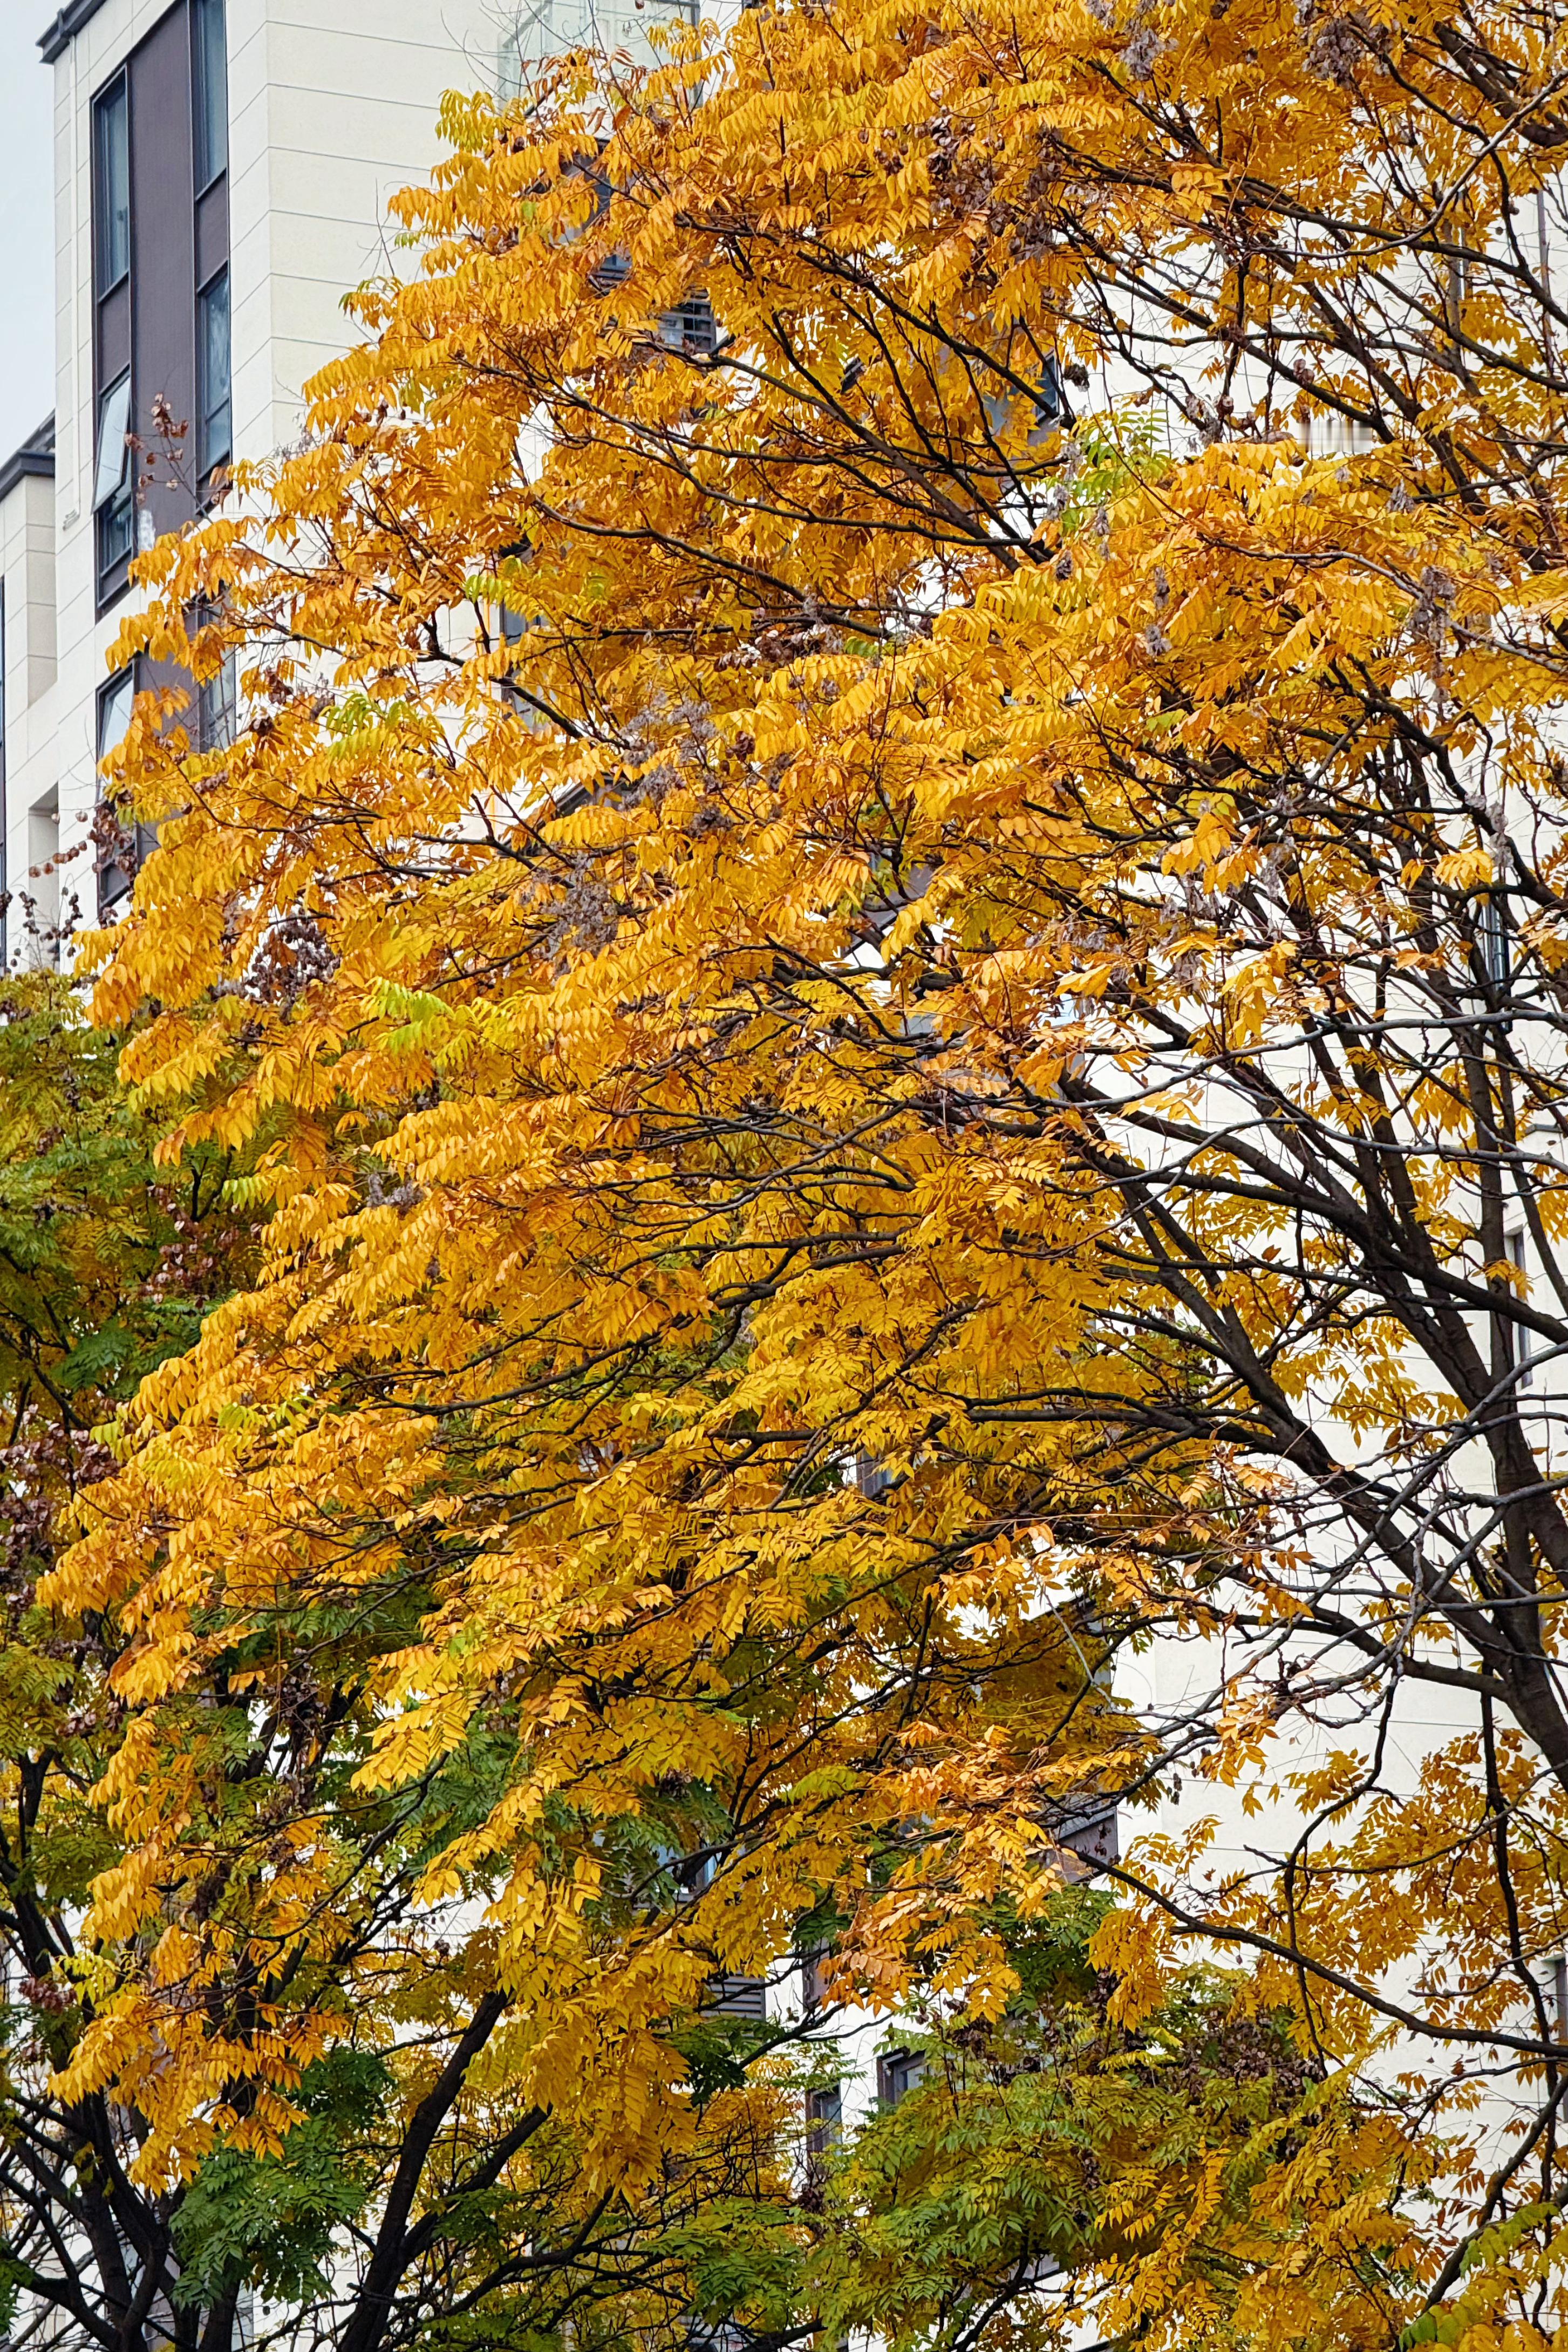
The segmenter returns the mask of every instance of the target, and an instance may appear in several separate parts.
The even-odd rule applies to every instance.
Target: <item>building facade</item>
[[[123,728],[135,679],[110,674],[109,654],[126,608],[133,552],[200,512],[236,458],[263,458],[299,433],[303,384],[353,333],[342,304],[348,289],[394,265],[384,218],[391,193],[426,173],[437,157],[437,104],[447,89],[515,89],[523,62],[588,39],[648,56],[647,29],[687,0],[379,0],[373,10],[338,0],[68,0],[41,37],[42,65],[54,76],[56,413],[0,467],[0,724],[6,964],[57,962],[72,929],[96,921],[129,892],[136,850],[99,816],[98,762]]]

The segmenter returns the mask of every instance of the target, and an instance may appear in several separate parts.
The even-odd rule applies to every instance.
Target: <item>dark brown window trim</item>
[[[100,683],[95,699],[95,802],[92,829],[98,920],[102,921],[131,897],[138,869],[151,844],[151,830],[126,819],[123,810],[107,795],[100,763],[123,735],[123,726],[110,736],[108,723],[118,698],[125,696],[124,720],[126,725],[141,682],[138,663],[133,659],[129,667]]]
[[[227,63],[226,0],[188,0],[192,122],[193,193],[197,208],[226,178],[229,162],[229,101]],[[207,45],[207,35],[216,28],[216,60]],[[213,99],[216,98],[216,138],[214,142]],[[216,61],[216,76],[208,80]]]
[[[899,2047],[879,2053],[877,2060],[878,2105],[886,2112],[894,2109],[927,2079],[929,2062],[925,2053]]]
[[[131,95],[129,64],[124,61],[92,95],[89,110],[92,268],[94,299],[100,310],[129,280],[131,272],[132,228]],[[109,175],[110,148],[107,127],[117,110],[121,127],[120,152],[123,168],[123,191],[115,191]],[[123,194],[123,257],[110,275],[110,254],[117,209],[112,200],[117,192]]]
[[[136,482],[137,478],[136,448],[132,436],[133,395],[132,371],[126,367],[97,394],[94,407],[91,513],[98,611],[100,614],[128,586],[129,564],[136,550],[137,526]],[[120,436],[121,457],[119,482],[114,495],[100,497],[100,476],[107,455],[113,449],[112,422],[122,422],[125,429]],[[128,541],[106,560],[104,547],[116,520],[128,524]],[[123,418],[115,421],[105,414],[116,393],[123,391]]]
[[[230,268],[226,258],[196,290],[195,320],[196,410],[194,421],[198,504],[204,507],[212,501],[217,477],[225,475],[233,463],[232,328]],[[212,321],[221,324],[220,381],[214,382],[213,362],[217,354],[212,340]]]

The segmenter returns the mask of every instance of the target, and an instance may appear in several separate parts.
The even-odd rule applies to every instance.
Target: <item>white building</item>
[[[298,432],[302,384],[351,338],[343,294],[386,266],[385,200],[437,160],[437,104],[443,90],[513,86],[520,60],[588,39],[647,56],[647,26],[687,5],[678,0],[68,0],[38,44],[54,79],[56,414],[0,467],[0,594],[3,600],[3,845],[7,963],[54,961],[60,929],[95,921],[128,889],[133,856],[95,827],[98,760],[122,727],[132,680],[110,678],[106,657],[126,608],[126,568],[135,546],[195,515],[234,457],[262,458]]]

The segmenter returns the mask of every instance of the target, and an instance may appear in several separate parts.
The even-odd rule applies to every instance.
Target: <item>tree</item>
[[[55,1566],[74,1501],[115,1465],[98,1432],[146,1371],[195,1340],[205,1306],[245,1272],[247,1234],[218,1204],[226,1169],[211,1153],[194,1153],[175,1185],[153,1169],[153,1126],[129,1107],[116,1083],[120,1037],[90,1027],[70,985],[51,972],[9,977],[0,991],[0,1401],[5,1531],[0,1591],[0,2195],[6,2230],[0,2291],[6,2324],[22,2341],[17,2303],[47,2284],[48,2306],[68,2322],[80,2322],[89,2299],[83,2275],[100,2273],[124,2286],[163,2230],[157,2198],[142,2195],[124,2175],[124,2120],[104,2097],[62,2095],[51,2079],[91,2016],[91,1995],[72,1974],[93,1876],[123,1853],[90,1791],[122,1735],[125,1712],[110,1684],[121,1648],[113,1621],[95,1613],[69,1624],[38,1598],[37,1584]]]
[[[899,2347],[1057,2342],[1076,2286],[1091,2269],[1118,2282],[1095,2307],[1117,2341],[1168,2326],[1176,2303],[1182,2336],[1199,2344],[1286,2323],[1306,2341],[1371,2342],[1385,2338],[1389,2309],[1376,2275],[1412,2258],[1416,2234],[1388,2192],[1409,2152],[1394,2120],[1358,2115],[1297,2045],[1289,2015],[1248,2010],[1246,1983],[1201,1967],[1174,1971],[1160,2005],[1131,2029],[1117,2022],[1118,1979],[1093,1966],[1089,1948],[1111,1906],[1080,1885],[1061,1889],[1037,1920],[1006,1934],[1018,1987],[1001,2016],[963,2020],[938,2003],[892,2030],[906,2090],[850,2129],[832,2120],[840,2063],[819,2042],[806,2080],[817,2119],[794,2198],[707,2199],[668,2240],[700,2324],[721,2322],[740,2340],[773,2344],[854,2332]]]
[[[357,1970],[435,1983],[447,2129],[504,2082],[506,2114],[548,2117],[589,2183],[647,2184],[691,2112],[671,2042],[715,1972],[771,1969],[826,1906],[844,1990],[1001,2017],[1019,1978],[994,1903],[1045,1916],[1064,1812],[1196,1771],[1262,1806],[1258,1865],[1203,1880],[1200,1843],[1133,1849],[1093,1945],[1121,2031],[1162,2010],[1188,1942],[1245,1960],[1242,1998],[1290,2029],[1363,2141],[1305,2124],[1239,2216],[1086,2251],[1070,2284],[1122,2325],[1348,2342],[1510,2326],[1533,2343],[1553,2312],[1563,2037],[1541,1980],[1561,1946],[1568,1751],[1554,1631],[1568,1542],[1552,1462],[1552,1353],[1568,1340],[1561,1183],[1563,317],[1551,280],[1563,116],[1552,22],[1523,6],[1284,11],[1266,0],[958,7],[760,8],[605,105],[582,60],[546,73],[523,109],[450,102],[451,162],[401,205],[421,272],[361,299],[367,343],[318,380],[307,446],[242,485],[247,501],[146,560],[154,608],[124,639],[196,671],[239,648],[251,716],[232,751],[204,758],[144,716],[128,752],[140,812],[165,828],[129,924],[99,947],[104,1017],[156,1003],[126,1067],[176,1118],[169,1147],[252,1151],[268,1237],[260,1275],[142,1395],[54,1601],[128,1612],[133,1732],[109,1779],[132,1856],[97,1896],[111,1981],[68,2080],[107,2090],[156,2034],[168,2062],[139,2083],[150,2177],[297,2131],[300,2068],[351,2041]],[[344,1958],[321,1774],[334,1809],[433,1805],[440,1833]],[[400,2156],[344,2340],[365,2352],[434,2241]],[[220,1756],[303,1708],[277,1818],[230,1821]],[[1182,1700],[1135,1723],[1105,1695],[1114,1659],[1156,1637],[1193,1654]],[[1390,1776],[1411,1687],[1456,1710],[1412,1794]]]

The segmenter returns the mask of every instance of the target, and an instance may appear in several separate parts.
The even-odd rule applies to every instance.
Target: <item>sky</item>
[[[4,331],[0,342],[0,462],[48,415],[53,402],[53,215],[51,138],[52,72],[40,60],[36,44],[53,11],[51,0],[0,0],[0,265],[5,280]]]

